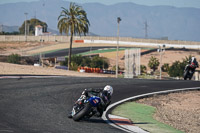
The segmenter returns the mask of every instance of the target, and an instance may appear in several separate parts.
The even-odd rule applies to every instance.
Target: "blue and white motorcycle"
[[[97,112],[97,108],[98,106],[101,102],[101,98],[100,98],[96,96],[93,96],[87,99],[84,99],[77,102],[77,104],[73,107],[72,112],[72,117],[74,121],[78,121],[85,118],[89,118],[96,114]]]

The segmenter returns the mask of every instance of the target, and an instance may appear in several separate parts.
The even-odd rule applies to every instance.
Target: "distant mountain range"
[[[179,40],[200,41],[200,9],[196,8],[178,8],[170,6],[147,6],[139,5],[132,3],[122,3],[111,5],[105,5],[97,3],[92,3],[82,4],[76,3],[81,6],[87,13],[90,24],[90,32],[94,33],[101,36],[117,36],[117,17],[119,17],[123,20],[120,23],[120,36],[132,37],[145,38],[145,30],[147,31],[148,38],[156,38],[167,37],[171,40]],[[61,11],[61,7],[64,7],[68,9],[70,2],[65,1],[61,0],[49,0],[44,2],[44,0],[41,0],[36,2],[21,2],[13,4],[4,4],[0,5],[0,24],[11,26],[21,26],[25,19],[24,13],[27,12],[28,14],[27,19],[36,18],[41,20],[47,23],[49,29],[57,30],[58,17]],[[145,21],[147,25],[145,28]]]
[[[2,31],[7,32],[18,32],[19,31],[19,27],[17,26],[8,26],[0,24],[0,32],[4,32]]]

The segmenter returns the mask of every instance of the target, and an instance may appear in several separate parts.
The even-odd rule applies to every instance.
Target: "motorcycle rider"
[[[195,57],[192,57],[189,61],[188,60],[189,64],[193,67],[191,68],[193,72],[194,72],[197,67],[199,67],[198,63]]]
[[[111,98],[113,93],[113,89],[112,86],[108,85],[107,85],[103,88],[91,88],[85,89],[82,93],[82,94],[79,99],[75,102],[74,106],[78,106],[76,105],[80,103],[78,102],[81,102],[88,98],[93,96],[97,96],[101,98],[102,99],[100,104],[98,105],[97,110],[99,112],[95,113],[98,114],[95,116],[101,117],[103,113],[104,112],[111,102]],[[71,112],[68,116],[68,118],[72,118],[72,114]]]

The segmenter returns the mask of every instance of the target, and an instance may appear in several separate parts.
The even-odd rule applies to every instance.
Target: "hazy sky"
[[[96,2],[108,5],[117,3],[122,2],[132,2],[137,4],[153,6],[156,5],[167,5],[179,7],[191,7],[200,8],[200,0],[65,0],[63,1],[68,1],[72,2],[81,3]],[[40,1],[38,0],[0,0],[0,4],[10,3],[21,2]],[[47,2],[49,1],[47,0],[42,0]]]

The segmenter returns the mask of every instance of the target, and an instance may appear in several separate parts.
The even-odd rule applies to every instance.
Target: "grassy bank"
[[[128,118],[132,120],[134,124],[135,125],[139,127],[152,133],[183,133],[183,132],[176,129],[166,124],[160,122],[154,119],[153,116],[156,110],[154,107],[142,104],[140,104],[133,102],[128,102],[126,103],[121,105],[115,108],[112,112],[113,115],[116,115]]]

